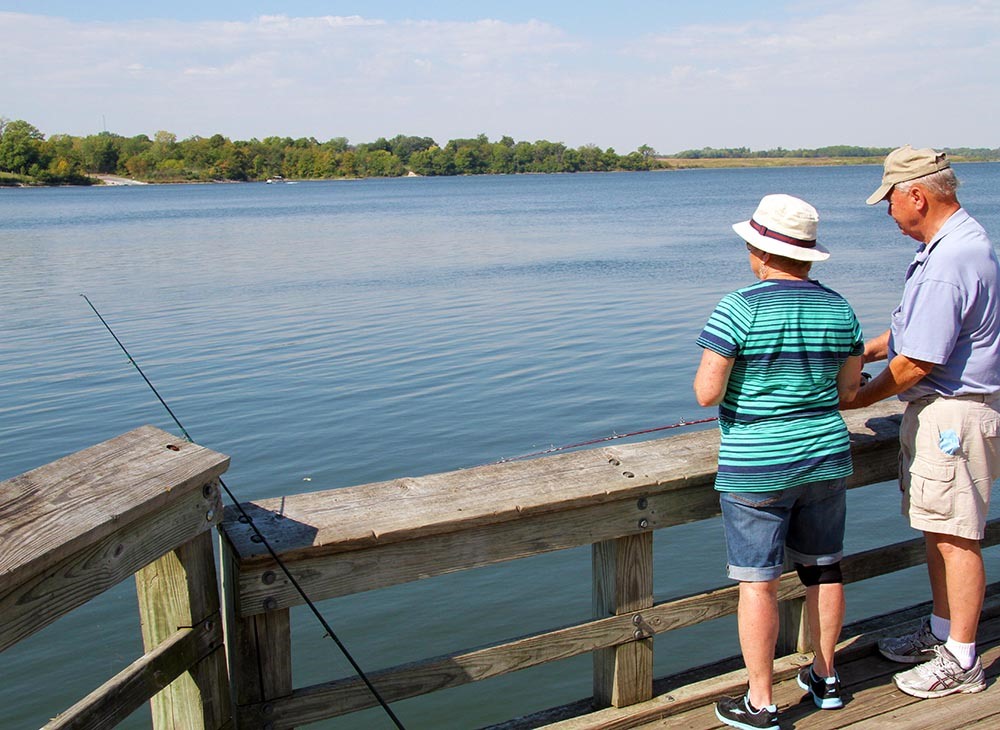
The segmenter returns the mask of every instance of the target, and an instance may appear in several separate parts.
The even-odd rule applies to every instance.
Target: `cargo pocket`
[[[910,485],[909,496],[911,515],[925,515],[938,518],[950,518],[954,512],[955,495],[954,482],[956,467],[953,462],[934,462],[916,455],[910,466]]]
[[[981,425],[983,436],[987,438],[997,438],[1000,434],[1000,414],[993,415],[995,411],[981,421]]]

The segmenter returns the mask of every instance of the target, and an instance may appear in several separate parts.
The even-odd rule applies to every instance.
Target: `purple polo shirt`
[[[897,353],[935,364],[931,372],[914,386],[900,394],[899,399],[908,402],[927,395],[953,396],[971,394],[991,394],[1000,391],[1000,263],[985,230],[963,209],[959,209],[944,224],[930,243],[921,245],[908,269],[901,303],[892,314],[888,356],[890,361]]]

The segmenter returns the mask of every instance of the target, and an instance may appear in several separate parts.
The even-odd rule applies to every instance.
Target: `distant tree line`
[[[219,181],[254,181],[279,176],[292,179],[317,179],[403,176],[411,172],[423,176],[635,170],[648,170],[659,166],[653,149],[645,145],[625,156],[590,145],[572,149],[557,141],[516,142],[508,135],[493,143],[484,135],[468,139],[455,139],[440,147],[431,137],[400,136],[352,146],[343,136],[321,142],[313,138],[270,137],[238,142],[217,134],[207,138],[196,136],[181,140],[166,130],[157,132],[152,139],[145,135],[126,137],[108,132],[81,137],[62,135],[45,136],[27,121],[0,119],[0,180],[49,184],[87,184],[93,174],[119,175],[148,182]]]
[[[669,159],[716,159],[795,158],[813,159],[832,158],[882,158],[894,148],[886,147],[866,147],[843,145],[835,145],[812,149],[797,149],[789,150],[781,147],[765,150],[754,151],[746,147],[730,148],[717,148],[707,147],[697,150],[687,150],[668,156]],[[993,161],[1000,160],[1000,149],[978,148],[945,148],[946,153],[954,157],[969,160]]]
[[[703,148],[660,157],[648,144],[624,155],[591,144],[573,149],[558,141],[516,141],[507,135],[492,143],[484,133],[474,138],[450,140],[442,146],[429,137],[399,135],[355,145],[342,136],[322,142],[312,138],[269,137],[236,142],[219,134],[208,137],[195,136],[180,140],[171,132],[157,131],[152,139],[145,135],[126,137],[108,131],[82,137],[58,134],[47,137],[27,121],[0,119],[0,184],[90,184],[97,174],[119,175],[147,182],[252,181],[279,176],[292,179],[391,177],[413,173],[424,176],[605,171],[639,171],[672,167],[670,160],[784,158],[882,159],[891,149],[840,145],[809,149]],[[956,148],[947,151],[958,159],[1000,161],[1000,149]]]

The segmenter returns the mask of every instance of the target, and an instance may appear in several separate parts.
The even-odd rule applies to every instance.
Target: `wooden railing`
[[[718,498],[712,487],[719,439],[715,429],[639,443],[609,445],[579,452],[243,504],[247,517],[228,506],[221,526],[224,609],[221,614],[210,531],[222,515],[218,481],[228,458],[148,426],[0,484],[0,652],[135,573],[146,655],[53,720],[48,728],[109,728],[151,700],[155,728],[281,730],[371,707],[377,702],[360,678],[338,679],[306,687],[293,687],[290,609],[304,602],[247,521],[252,520],[310,600],[318,601],[566,548],[592,544],[593,619],[488,646],[385,669],[368,675],[384,699],[391,702],[582,654],[593,655],[593,704],[620,707],[650,699],[653,689],[653,636],[734,613],[738,589],[733,585],[658,603],[653,600],[653,531],[718,515]],[[847,415],[855,463],[852,487],[893,479],[897,471],[899,403],[887,402]],[[915,565],[924,561],[923,541],[917,539],[844,557],[845,582],[854,582]],[[804,591],[793,572],[779,582],[783,616],[779,653],[807,650],[808,641],[802,616]],[[992,522],[984,546],[1000,542],[1000,524]]]
[[[719,443],[716,429],[657,440],[609,446],[536,459],[248,503],[243,506],[310,599],[318,601],[580,545],[592,544],[594,617],[589,621],[486,647],[431,658],[369,675],[381,695],[390,702],[585,653],[594,654],[593,695],[596,706],[625,706],[651,698],[654,635],[732,614],[738,602],[735,585],[659,603],[653,603],[653,531],[715,516],[720,510],[712,485]],[[359,679],[342,679],[300,688],[293,687],[289,609],[303,601],[242,517],[228,507],[223,525],[223,578],[229,652],[239,727],[280,730],[371,707],[377,702]],[[855,472],[848,485],[855,487],[896,478],[900,404],[892,401],[845,414],[852,436]],[[848,583],[924,562],[922,540],[913,540],[846,557],[842,565]],[[784,614],[779,652],[805,650],[804,591],[793,572],[782,577],[779,592]],[[991,524],[986,545],[997,541],[998,527]]]
[[[211,527],[221,521],[222,507],[217,480],[229,465],[229,458],[148,426],[0,483],[0,652],[135,574],[145,655],[47,724],[46,728],[111,728],[151,699],[154,727],[161,729],[215,730],[232,726],[232,706],[227,673]]]

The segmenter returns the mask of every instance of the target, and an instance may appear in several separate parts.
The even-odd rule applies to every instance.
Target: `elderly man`
[[[893,677],[902,692],[921,698],[982,691],[987,684],[974,642],[985,591],[985,571],[980,549],[993,481],[1000,473],[1000,264],[984,229],[959,204],[956,194],[958,183],[945,155],[930,149],[914,149],[907,145],[891,152],[885,160],[882,184],[866,203],[888,202],[888,212],[903,233],[921,243],[907,271],[902,300],[892,315],[889,331],[866,343],[865,362],[889,358],[886,369],[858,391],[857,397],[842,408],[860,408],[896,394],[907,404],[900,430],[900,483],[903,494],[903,511],[913,528],[924,532],[933,606],[932,613],[913,634],[880,640],[879,651],[893,661],[918,665]]]

